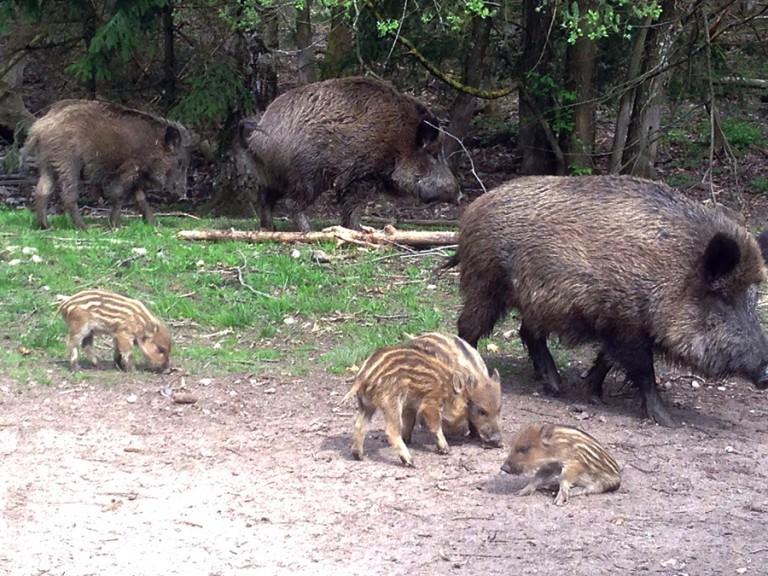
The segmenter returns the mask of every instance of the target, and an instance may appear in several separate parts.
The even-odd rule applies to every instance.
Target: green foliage
[[[30,353],[30,359],[16,354],[0,356],[0,369],[23,369],[23,365],[57,364],[65,371],[63,336],[67,330],[56,312],[56,294],[71,294],[86,288],[101,287],[138,298],[169,325],[176,342],[172,362],[189,373],[204,370],[248,371],[272,370],[275,360],[288,361],[294,374],[318,366],[338,373],[361,361],[377,346],[402,341],[404,332],[416,333],[437,328],[453,330],[443,302],[456,298],[456,287],[451,281],[428,290],[428,281],[441,256],[404,260],[393,254],[325,244],[299,247],[266,244],[182,242],[173,236],[180,227],[216,228],[219,224],[214,220],[193,221],[164,217],[156,230],[137,219],[127,219],[127,224],[113,233],[106,230],[105,219],[88,219],[88,231],[75,230],[62,215],[50,218],[56,234],[34,229],[30,211],[0,209],[0,225],[5,233],[0,239],[0,318],[7,338]],[[325,251],[337,263],[321,265],[310,257],[316,248]],[[96,344],[102,349],[110,346],[106,340]],[[253,223],[246,221],[236,227],[245,229]],[[109,357],[103,350],[98,355]]]
[[[759,123],[730,118],[721,119],[721,127],[724,135],[730,146],[737,151],[745,151],[754,148],[766,147],[766,137],[763,128]]]
[[[246,115],[256,109],[254,97],[248,90],[241,74],[226,61],[212,62],[201,74],[188,77],[184,81],[188,88],[186,95],[176,106],[169,111],[169,117],[190,126],[195,125],[218,124],[224,121],[228,113],[236,110]]]
[[[549,99],[553,104],[549,110],[542,111],[545,115],[553,132],[557,134],[570,133],[574,127],[574,121],[568,106],[578,100],[578,94],[573,91],[564,89],[559,82],[550,75],[544,75],[534,71],[526,74],[526,88],[530,94],[538,99]]]
[[[568,171],[570,175],[577,176],[590,175],[594,173],[593,167],[585,167],[574,163],[570,163],[568,167]]]
[[[751,178],[747,186],[747,188],[750,192],[764,196],[768,196],[768,178],[758,175]]]
[[[594,5],[582,13],[578,2],[574,1],[550,0],[544,0],[538,8],[540,10],[549,5],[555,5],[560,19],[560,25],[565,30],[568,43],[572,44],[583,37],[592,40],[606,38],[612,35],[618,35],[629,39],[634,22],[649,17],[656,21],[662,13],[661,3],[656,0],[644,0],[631,2],[627,0],[595,0]]]

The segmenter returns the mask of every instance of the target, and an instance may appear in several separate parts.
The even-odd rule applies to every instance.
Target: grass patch
[[[0,208],[0,317],[6,336],[0,367],[18,379],[44,381],[45,370],[66,371],[63,322],[56,313],[56,295],[69,295],[87,288],[104,288],[139,299],[168,324],[174,339],[172,364],[190,374],[208,374],[212,371],[257,373],[271,371],[299,375],[318,367],[337,373],[363,361],[376,347],[403,341],[405,332],[416,333],[440,328],[454,331],[458,299],[455,279],[448,278],[428,287],[432,270],[444,260],[440,253],[407,258],[394,251],[383,252],[329,244],[291,246],[232,242],[211,243],[180,241],[174,235],[180,229],[222,227],[217,219],[161,218],[157,229],[136,218],[124,218],[124,226],[116,231],[108,230],[105,218],[88,218],[88,231],[75,230],[64,216],[52,216],[50,231],[35,230],[30,212]],[[108,361],[111,357],[110,340],[97,341],[97,354]],[[331,263],[318,263],[311,256],[319,248],[331,257]],[[254,222],[226,220],[227,227],[251,229]],[[33,365],[46,366],[40,375],[31,371]]]

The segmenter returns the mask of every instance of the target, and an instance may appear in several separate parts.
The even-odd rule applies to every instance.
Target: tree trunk
[[[30,41],[26,34],[18,39],[10,35],[0,38],[0,137],[13,141],[15,136],[19,143],[23,142],[27,131],[36,118],[26,109],[21,93],[24,69],[28,60],[26,54],[20,47]]]
[[[622,160],[623,168],[620,172],[648,178],[655,177],[655,164],[661,115],[661,109],[670,72],[666,69],[669,63],[678,34],[678,14],[675,0],[664,0],[662,4],[662,13],[660,21],[648,32],[642,71],[645,77],[637,89],[633,106],[632,118],[628,126],[627,143]]]
[[[296,13],[296,41],[298,52],[298,81],[300,85],[308,84],[314,82],[316,78],[314,56],[314,50],[311,17],[311,0],[304,0],[303,5]]]
[[[214,177],[215,195],[206,207],[206,212],[219,215],[250,217],[256,214],[254,194],[256,187],[253,168],[246,151],[241,148],[237,136],[237,128],[242,116],[241,111],[232,110],[228,115],[220,134],[217,149],[217,171]],[[238,35],[233,45],[234,59],[239,63],[238,68],[242,70],[246,84],[254,95],[259,110],[263,111],[277,95],[277,76],[274,55],[277,46],[277,11],[270,8],[263,11],[261,24],[257,29],[244,31]]]
[[[522,156],[521,173],[530,175],[537,174],[554,174],[558,172],[557,160],[551,140],[543,123],[542,111],[550,110],[554,103],[551,96],[530,88],[531,84],[529,75],[547,76],[551,74],[553,52],[551,38],[553,23],[552,3],[543,4],[535,0],[525,0],[523,4],[524,36],[520,75],[519,122],[519,135],[518,146]]]
[[[331,28],[328,34],[325,56],[321,65],[321,73],[323,78],[333,78],[342,76],[344,71],[351,67],[354,57],[354,33],[345,19],[346,10],[342,2],[331,8]]]
[[[167,113],[176,101],[176,94],[175,62],[174,45],[174,34],[173,3],[169,3],[162,8],[162,22],[164,46],[163,79],[163,92],[164,111]]]
[[[594,149],[596,110],[594,88],[597,48],[597,43],[584,35],[573,44],[567,47],[566,56],[566,89],[575,93],[577,97],[572,107],[573,113],[573,130],[564,137],[564,146],[565,162],[569,169],[593,171],[594,165],[592,153]],[[593,4],[592,0],[579,0],[579,14],[586,14]]]
[[[642,61],[645,51],[646,40],[652,21],[649,15],[641,26],[637,27],[633,37],[631,53],[625,78],[625,91],[621,94],[615,127],[615,131],[609,170],[610,174],[619,174],[622,170],[622,160],[627,144],[627,138],[632,117],[632,110],[642,65]]]
[[[476,14],[472,18],[470,36],[468,40],[470,47],[464,57],[464,62],[462,72],[462,84],[480,87],[483,75],[483,64],[489,43],[492,21],[490,17],[482,18]],[[450,112],[449,131],[454,138],[450,137],[446,139],[444,150],[452,170],[457,167],[461,159],[461,154],[454,154],[461,149],[460,142],[467,134],[470,127],[476,104],[476,98],[463,92],[459,92],[452,103]]]

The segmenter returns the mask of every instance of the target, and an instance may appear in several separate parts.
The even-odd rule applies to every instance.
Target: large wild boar
[[[520,337],[528,350],[536,375],[544,377],[547,392],[559,393],[561,380],[545,339],[554,333],[568,344],[597,342],[602,348],[590,375],[593,391],[599,392],[608,369],[614,363],[624,369],[630,381],[640,389],[647,414],[661,425],[675,425],[656,388],[653,360],[654,351],[713,376],[739,375],[748,378],[760,389],[768,388],[768,344],[755,311],[758,284],[764,280],[763,263],[757,242],[744,228],[718,211],[701,206],[660,183],[630,177],[592,176],[584,177],[532,177],[516,179],[476,199],[462,215],[456,260],[460,263],[460,289],[464,305],[458,321],[458,335],[474,346],[511,308],[520,311]]]
[[[443,153],[443,136],[437,119],[423,103],[399,92],[389,84],[370,78],[352,77],[309,84],[284,93],[270,104],[257,124],[251,120],[242,121],[239,128],[240,143],[248,150],[254,162],[258,184],[258,199],[261,228],[274,231],[273,210],[278,199],[285,198],[294,204],[294,222],[300,231],[310,231],[309,222],[304,212],[326,189],[334,191],[341,206],[343,226],[359,229],[358,201],[370,188],[417,198],[422,202],[448,201],[457,202],[460,196],[458,183],[449,168]]]
[[[86,182],[101,188],[104,195],[111,203],[110,224],[115,227],[119,226],[120,211],[125,201],[133,195],[145,220],[154,225],[154,216],[147,202],[145,192],[150,185],[162,188],[176,198],[183,198],[186,193],[186,181],[191,141],[189,134],[183,126],[154,115],[107,102],[84,100],[64,100],[53,105],[47,114],[36,121],[31,128],[21,155],[23,159],[35,154],[40,174],[33,195],[33,206],[39,228],[48,228],[47,207],[51,195],[58,187],[63,205],[74,225],[81,229],[86,229],[77,206],[77,200]]]

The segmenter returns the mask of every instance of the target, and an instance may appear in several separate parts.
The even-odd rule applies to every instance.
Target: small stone
[[[126,402],[131,404],[137,402],[138,398],[135,394],[131,394],[126,398]]]

